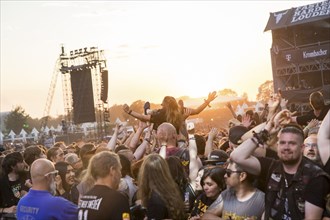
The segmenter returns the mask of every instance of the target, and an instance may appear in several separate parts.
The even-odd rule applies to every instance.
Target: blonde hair
[[[93,156],[90,160],[89,164],[86,171],[83,171],[82,176],[83,174],[82,181],[80,182],[84,182],[86,187],[90,189],[93,187],[96,180],[101,177],[101,178],[107,176],[111,167],[121,166],[120,163],[119,156],[116,154],[112,152],[108,151],[103,151],[93,155]]]
[[[178,187],[171,175],[167,162],[158,154],[149,154],[144,160],[141,167],[139,172],[138,183],[139,188],[138,193],[138,198],[142,200],[142,203],[145,207],[151,196],[152,192],[157,193],[166,205],[170,218],[175,219],[185,219],[184,203]]]

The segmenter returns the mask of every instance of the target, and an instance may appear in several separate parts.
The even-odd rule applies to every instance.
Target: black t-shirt
[[[307,125],[309,121],[313,120],[311,119],[316,119],[322,121],[326,115],[328,111],[330,108],[330,103],[329,105],[325,105],[324,108],[323,107],[320,114],[317,118],[314,114],[314,112],[313,110],[309,111],[306,115],[298,116],[296,120],[299,125]]]
[[[266,153],[265,157],[275,159],[277,159],[275,160],[279,159],[276,151],[272,150],[273,149],[266,148]]]
[[[95,185],[90,191],[83,196],[79,202],[78,220],[118,220],[122,220],[123,213],[127,213],[130,214],[128,199],[123,195],[117,191],[109,188],[109,187],[101,185]]]
[[[154,123],[153,128],[153,129],[157,130],[158,126],[165,122],[168,122],[166,116],[166,111],[164,109],[160,109],[151,115],[150,122],[153,123]],[[184,123],[182,124],[173,124],[173,125],[176,129],[177,133],[179,134],[181,126],[185,125]]]
[[[199,215],[200,216],[201,216],[205,213],[207,209],[215,200],[215,199],[208,198],[205,193],[204,191],[202,194],[198,196],[194,203],[194,205],[191,213],[191,217]]]
[[[153,129],[157,130],[158,126],[163,123],[166,122],[166,116],[165,111],[164,109],[160,109],[158,110],[151,115],[150,122],[153,123],[154,123],[153,128]]]
[[[158,220],[163,219],[167,219],[169,218],[169,214],[165,203],[159,195],[153,191],[150,198],[147,202],[147,218],[149,219]]]
[[[10,207],[14,205],[17,205],[19,201],[22,196],[21,191],[25,191],[28,192],[29,188],[25,186],[25,184],[27,173],[22,173],[19,179],[15,181],[9,181],[8,176],[6,175],[1,175],[0,180],[0,207]]]

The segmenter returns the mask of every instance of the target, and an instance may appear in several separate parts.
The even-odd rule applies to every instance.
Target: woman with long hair
[[[150,154],[145,158],[143,162],[139,173],[138,184],[138,198],[142,200],[142,205],[146,208],[147,212],[147,218],[156,220],[161,219],[170,219],[179,220],[186,219],[186,216],[184,208],[184,203],[178,186],[175,182],[171,175],[169,168],[166,161],[158,154]]]
[[[55,169],[58,170],[58,173],[60,177],[60,180],[57,180],[57,194],[62,197],[63,197],[72,202],[78,205],[79,193],[76,187],[75,177],[75,173],[73,167],[69,164],[66,162],[57,162],[55,165]]]

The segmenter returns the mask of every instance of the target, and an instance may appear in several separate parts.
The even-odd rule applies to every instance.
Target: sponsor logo
[[[292,57],[291,54],[287,54],[286,53],[285,58],[287,61],[291,61]]]
[[[324,56],[327,55],[328,51],[329,50],[323,50],[321,49],[317,51],[315,50],[311,52],[309,52],[303,51],[303,57],[304,59],[316,57],[320,56]]]
[[[276,20],[276,24],[278,24],[282,18],[284,14],[285,15],[288,11],[287,9],[287,11],[280,13],[276,13],[278,14],[274,13],[274,16]]]

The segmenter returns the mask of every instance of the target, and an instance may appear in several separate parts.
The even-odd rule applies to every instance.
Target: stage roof
[[[277,12],[271,13],[266,27],[264,31],[273,30],[287,27],[305,23],[313,22],[318,20],[322,20],[330,17],[330,0],[320,2],[316,3],[302,6],[281,11]]]

